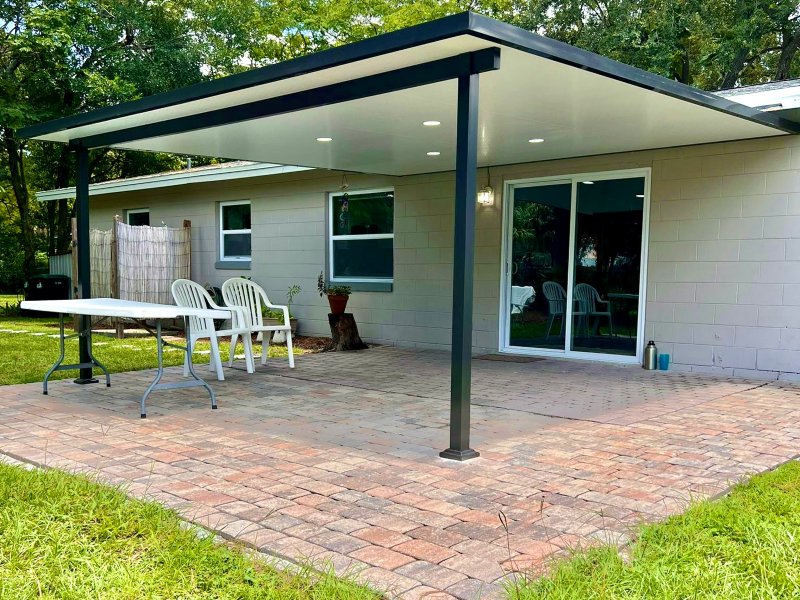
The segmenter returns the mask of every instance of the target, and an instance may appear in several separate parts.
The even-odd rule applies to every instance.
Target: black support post
[[[450,446],[439,454],[444,458],[462,461],[479,456],[478,452],[470,448],[469,440],[470,435],[471,369],[472,339],[474,251],[475,234],[479,75],[473,74],[458,77],[457,140],[456,161],[454,256],[452,333],[450,439]]]
[[[91,298],[90,248],[89,239],[89,170],[88,149],[82,146],[77,146],[75,150],[77,162],[76,193],[76,210],[77,232],[76,246],[78,254],[78,263],[77,284],[78,296],[83,299]],[[81,363],[91,363],[91,317],[80,315],[79,320],[79,328],[82,334],[79,338],[79,359]],[[97,383],[97,379],[93,378],[92,367],[80,369],[79,378],[73,381],[80,384]]]

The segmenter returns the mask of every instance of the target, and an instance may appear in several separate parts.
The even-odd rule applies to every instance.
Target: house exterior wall
[[[800,136],[782,136],[773,138],[497,167],[491,168],[491,184],[495,191],[495,205],[477,207],[474,344],[477,353],[498,349],[501,268],[503,181],[567,174],[651,168],[651,185],[645,341],[654,338],[661,352],[671,353],[673,368],[767,378],[793,378],[800,370]],[[266,287],[273,302],[283,302],[286,288],[296,282],[303,287],[293,306],[303,334],[328,334],[326,301],[316,294],[316,278],[325,263],[325,225],[327,192],[339,191],[340,174],[310,170],[266,178],[186,186],[141,194],[130,193],[91,197],[92,226],[104,228],[126,208],[150,206],[151,224],[179,225],[186,218],[193,224],[193,279],[218,285],[230,276],[248,275]],[[377,343],[436,348],[449,348],[453,225],[453,173],[396,178],[347,174],[351,190],[391,186],[395,188],[395,259],[393,292],[354,292],[348,305],[356,314],[362,336]],[[218,257],[217,202],[242,199],[252,200],[252,268],[248,271],[215,269]],[[485,182],[486,170],[480,169],[479,184]]]
[[[789,136],[764,140],[703,146],[671,153],[653,164],[653,206],[650,235],[650,266],[648,286],[648,335],[658,341],[660,349],[672,353],[676,364],[698,371],[722,372],[734,375],[793,379],[800,368],[800,169],[800,137]]]
[[[131,192],[91,198],[91,227],[109,228],[114,216],[131,207],[150,207],[150,223],[179,226],[184,218],[192,221],[192,279],[219,285],[227,278],[246,274],[265,287],[274,303],[285,303],[285,290],[296,282],[303,290],[295,299],[292,310],[299,320],[301,334],[329,335],[327,299],[320,298],[316,290],[317,275],[325,266],[325,225],[327,193],[339,191],[342,175],[318,170],[271,177],[267,180],[246,180],[184,187],[142,195]],[[373,342],[437,348],[449,347],[451,298],[453,217],[453,175],[445,174],[399,178],[347,175],[351,190],[390,187],[395,189],[395,253],[393,292],[354,292],[347,307],[356,313],[361,336]],[[490,348],[496,345],[499,257],[498,249],[501,219],[499,211],[485,211],[480,217],[476,256],[475,301],[476,329],[474,337],[475,347]],[[251,199],[252,241],[253,260],[250,271],[214,269],[218,258],[217,207],[218,201]]]

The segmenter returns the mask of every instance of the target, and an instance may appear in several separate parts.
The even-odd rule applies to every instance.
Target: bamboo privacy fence
[[[191,222],[186,220],[181,228],[140,226],[126,225],[117,215],[110,230],[90,230],[91,293],[94,298],[112,297],[127,300],[167,304],[173,303],[170,287],[175,279],[190,278],[191,258]],[[78,252],[72,252],[75,258]]]
[[[112,243],[112,285],[116,281],[118,297],[122,299],[165,304],[172,304],[171,283],[178,278],[190,279],[191,231],[188,220],[182,228],[132,226],[116,221],[116,261],[113,260],[115,248]],[[113,265],[116,264],[116,278],[114,278]]]

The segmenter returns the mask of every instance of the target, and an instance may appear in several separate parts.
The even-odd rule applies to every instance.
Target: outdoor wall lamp
[[[477,200],[478,204],[485,206],[492,206],[494,203],[494,191],[490,184],[490,171],[487,166],[487,180],[486,185],[481,188],[480,189],[477,194]]]
[[[477,200],[478,204],[485,206],[490,206],[494,204],[494,192],[491,186],[487,185],[478,190],[477,196]]]

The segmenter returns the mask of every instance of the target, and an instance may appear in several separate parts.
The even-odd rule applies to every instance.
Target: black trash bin
[[[206,292],[210,295],[215,303],[220,306],[226,306],[226,304],[223,297],[221,288],[213,286],[207,284],[205,287]],[[225,323],[226,319],[214,319],[214,324],[215,330],[221,329],[222,325]]]
[[[63,275],[59,275],[44,274],[34,276],[27,280],[24,285],[24,296],[25,300],[64,300],[70,298],[70,277]],[[48,313],[22,309],[21,314],[28,317],[52,317],[52,313]]]

